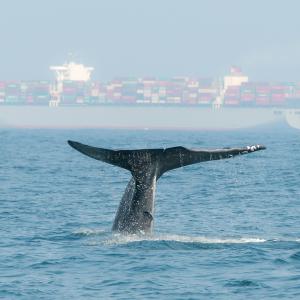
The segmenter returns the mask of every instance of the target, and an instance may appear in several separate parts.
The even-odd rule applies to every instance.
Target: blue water
[[[253,130],[214,132],[110,131],[101,130],[0,130],[0,230],[1,234],[0,251],[0,299],[255,299],[282,298],[300,299],[300,131],[285,128],[262,128]],[[174,170],[164,175],[158,183],[156,200],[155,223],[155,233],[150,237],[113,235],[110,230],[118,204],[130,176],[128,172],[81,155],[66,144],[67,138],[103,147],[116,148],[166,147],[180,145],[188,147],[214,147],[237,146],[262,143],[268,146],[267,150],[227,160],[209,162]]]

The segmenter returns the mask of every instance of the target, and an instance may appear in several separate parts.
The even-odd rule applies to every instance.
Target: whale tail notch
[[[206,161],[224,159],[233,157],[239,155],[250,153],[257,151],[266,149],[266,147],[262,145],[257,145],[238,148],[227,148],[210,150],[200,149],[189,149],[182,147],[175,147],[163,149],[150,149],[128,150],[113,150],[89,146],[75,141],[68,141],[69,145],[80,152],[90,157],[130,171],[134,177],[144,171],[146,166],[155,165],[158,169],[158,178],[167,171],[192,164]]]

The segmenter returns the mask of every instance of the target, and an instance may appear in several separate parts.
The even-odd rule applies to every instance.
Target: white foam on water
[[[95,235],[99,235],[105,233],[105,230],[101,229],[82,228],[78,228],[80,229],[74,231],[73,234],[78,235],[88,236]]]
[[[202,236],[195,236],[173,235],[134,235],[136,234],[130,235],[114,234],[112,238],[103,242],[108,245],[125,244],[136,242],[149,241],[165,241],[169,242],[190,243],[216,244],[232,244],[255,243],[262,243],[268,241],[261,238],[251,238],[247,237],[243,238],[209,238]]]
[[[253,243],[276,242],[293,242],[300,243],[300,238],[290,239],[273,238],[265,239],[261,237],[236,237],[238,238],[230,237],[230,238],[198,236],[194,236],[171,234],[155,234],[151,235],[141,234],[130,234],[112,233],[109,231],[99,228],[86,228],[82,227],[74,231],[73,234],[89,237],[101,237],[101,240],[97,240],[89,241],[88,244],[93,246],[101,244],[110,245],[117,245],[128,244],[136,242],[150,241],[155,242],[163,241],[168,242],[186,243],[209,244],[242,244]]]
[[[300,238],[293,238],[295,239],[291,238],[293,239],[289,238],[273,238],[275,239],[271,239],[268,241],[275,242],[289,242],[296,243],[300,243]]]

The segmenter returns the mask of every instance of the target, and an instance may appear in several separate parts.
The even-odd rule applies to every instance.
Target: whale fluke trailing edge
[[[113,150],[89,146],[75,141],[68,141],[69,145],[80,152],[90,157],[127,170],[131,172],[132,177],[127,186],[118,208],[112,228],[115,231],[126,233],[151,233],[153,228],[153,222],[154,204],[156,184],[157,180],[167,171],[193,164],[207,161],[225,159],[266,149],[264,145],[256,145],[239,148],[207,149],[188,149],[182,146],[162,149]]]

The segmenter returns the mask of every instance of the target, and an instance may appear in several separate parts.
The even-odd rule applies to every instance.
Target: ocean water
[[[300,132],[284,127],[272,128],[268,127],[249,130],[213,132],[112,131],[108,130],[0,130],[0,299],[270,299],[300,299]],[[111,227],[117,207],[130,176],[129,172],[84,156],[67,145],[68,138],[92,145],[111,148],[126,148],[165,147],[181,145],[188,147],[212,147],[241,146],[259,143],[268,146],[267,150],[226,160],[206,162],[171,171],[158,180],[155,215],[155,230],[152,236],[124,236],[111,233]]]

